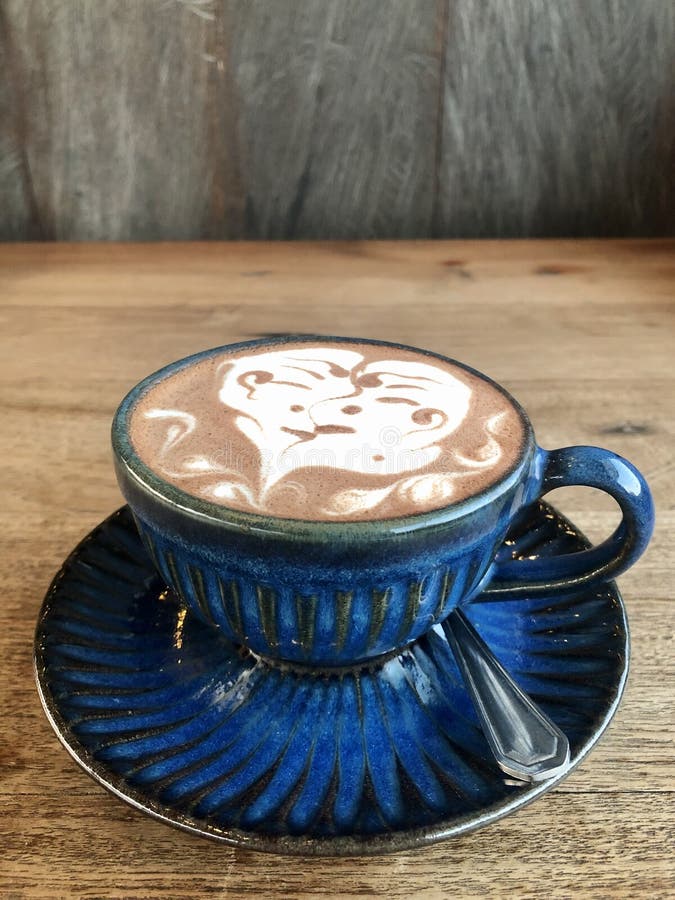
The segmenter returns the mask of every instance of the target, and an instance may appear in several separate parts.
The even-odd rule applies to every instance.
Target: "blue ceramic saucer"
[[[103,522],[74,550],[53,582],[39,616],[35,646],[36,678],[46,714],[65,747],[88,773],[122,799],[164,821],[199,834],[254,849],[309,855],[371,854],[406,849],[463,833],[502,817],[547,791],[581,761],[605,730],[618,706],[628,668],[628,631],[623,604],[614,583],[556,598],[477,600],[467,606],[467,615],[508,671],[568,736],[572,750],[569,770],[536,786],[511,780],[496,768],[450,649],[439,627],[400,652],[356,670],[308,670],[272,665],[229,642],[189,613],[160,583],[125,507]],[[587,547],[584,537],[549,505],[539,502],[511,532],[501,556],[551,556]]]

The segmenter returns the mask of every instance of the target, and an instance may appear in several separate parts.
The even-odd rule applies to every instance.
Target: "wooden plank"
[[[11,0],[3,6],[3,43],[12,61],[8,89],[15,105],[10,134],[25,191],[32,218],[27,224],[46,238],[156,238],[202,236],[238,237],[241,233],[244,202],[238,170],[233,116],[223,70],[210,61],[222,38],[222,25],[196,4],[125,0],[39,0],[33,3]],[[11,220],[0,215],[0,238],[12,237]]]
[[[3,865],[0,869],[0,894],[9,898],[94,897],[207,897],[212,894],[282,898],[332,896],[567,898],[571,896],[667,898],[675,893],[675,815],[672,686],[675,669],[673,613],[675,456],[672,283],[674,241],[417,242],[314,244],[0,245],[0,450],[4,473],[0,520],[3,598],[0,607],[0,707],[3,711],[0,745]],[[626,695],[614,722],[596,749],[557,790],[501,822],[455,841],[391,857],[333,860],[282,858],[227,848],[170,829],[121,803],[85,776],[57,742],[40,708],[32,681],[30,646],[37,612],[50,580],[72,546],[120,503],[109,451],[109,421],[115,406],[131,383],[168,360],[211,345],[287,328],[381,336],[456,354],[505,382],[528,409],[545,446],[587,442],[605,445],[631,458],[647,473],[659,510],[654,541],[642,561],[619,581],[631,622],[633,657]],[[589,491],[566,489],[553,497],[594,539],[607,534],[617,517],[611,503]]]
[[[675,121],[672,92],[675,33],[675,5],[661,0],[608,0],[601,2],[566,0],[562,3],[542,3],[537,0],[453,0],[450,10],[445,59],[440,197],[435,236],[468,237],[656,235],[673,232]]]
[[[259,897],[305,900],[328,897],[356,898],[385,896],[398,900],[407,900],[412,893],[423,898],[478,897],[531,900],[582,896],[591,900],[635,897],[664,900],[672,897],[674,840],[665,822],[674,812],[673,794],[640,792],[602,797],[556,793],[547,796],[545,817],[535,804],[487,829],[413,853],[402,853],[387,857],[337,859],[285,858],[214,845],[151,820],[92,786],[91,796],[78,798],[76,816],[52,795],[40,804],[42,814],[31,818],[21,836],[8,834],[4,848],[6,897],[47,898],[55,896],[173,898],[207,897],[224,893],[238,898]],[[6,820],[16,821],[23,807],[21,800],[5,804]]]
[[[25,156],[27,141],[25,116],[26,106],[15,87],[21,76],[20,66],[21,62],[9,37],[11,24],[8,9],[0,3],[0,104],[0,235],[3,239],[18,240],[35,239],[44,237],[37,217],[36,202],[28,174],[27,160]]]
[[[92,0],[10,0],[4,13],[3,32],[15,109],[4,165],[14,189],[5,196],[6,214],[0,217],[0,237],[142,239],[204,237],[363,236],[405,236],[428,232],[432,203],[439,54],[436,3],[421,2],[413,12],[404,0],[381,5],[349,3],[228,3]]]
[[[247,231],[250,237],[295,238],[412,237],[429,233],[433,200],[436,128],[440,61],[439,4],[430,0],[391,0],[382,4],[351,0],[329,3],[255,0],[245,4],[233,4],[232,63],[241,106],[240,135],[245,147],[245,179],[249,199]]]
[[[670,101],[675,37],[675,6],[663,0],[567,0],[559,5],[536,0],[390,0],[385,4],[351,0],[95,0],[5,0],[0,9],[0,239],[360,238],[375,237],[669,234],[675,229],[673,168],[675,114]]]

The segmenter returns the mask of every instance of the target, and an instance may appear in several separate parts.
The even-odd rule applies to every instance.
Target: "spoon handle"
[[[533,782],[545,780],[561,773],[568,767],[570,759],[569,743],[565,735],[513,680],[460,609],[455,609],[443,623],[443,629],[456,658],[488,742],[499,767],[508,774],[524,781]]]

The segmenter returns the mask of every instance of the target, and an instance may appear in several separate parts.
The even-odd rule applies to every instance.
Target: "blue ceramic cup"
[[[495,597],[559,593],[600,584],[629,568],[645,549],[653,528],[653,504],[644,478],[630,463],[608,450],[582,446],[546,451],[536,445],[530,421],[514,399],[498,386],[522,417],[525,439],[510,470],[496,483],[462,501],[427,512],[397,518],[366,521],[312,521],[277,517],[234,509],[196,497],[165,481],[138,456],[129,437],[129,419],[140,397],[162,379],[200,359],[227,350],[284,343],[278,339],[220,347],[172,364],[143,380],[125,397],[114,417],[112,436],[117,476],[122,491],[133,512],[141,537],[161,577],[196,615],[231,640],[266,658],[316,666],[344,666],[368,660],[408,644],[442,621],[458,605],[487,590]],[[596,547],[553,559],[509,559],[502,545],[512,522],[532,503],[556,487],[585,484],[605,491],[617,500],[624,517],[613,535]],[[402,345],[367,341],[387,348]],[[462,367],[493,385],[484,375]],[[416,351],[446,361],[440,355]],[[349,339],[321,338],[331,342]]]

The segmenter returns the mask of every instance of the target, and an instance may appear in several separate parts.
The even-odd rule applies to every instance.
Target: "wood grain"
[[[89,237],[113,239],[129,236],[189,238],[195,234],[228,238],[241,236],[244,206],[229,91],[224,70],[204,58],[218,52],[225,20],[194,16],[186,4],[105,0],[41,0],[29,4],[11,1],[3,5],[2,25],[7,63],[8,87],[14,101],[6,132],[27,198],[21,211],[6,210],[1,219],[15,218],[12,231],[20,233],[21,220],[27,236],[79,240]]]
[[[441,174],[440,233],[447,237],[592,235],[673,234],[672,201],[668,199],[674,146],[675,108],[673,101],[675,5],[659,0],[646,0],[637,5],[629,0],[564,0],[560,2],[509,0],[460,0],[450,5],[450,35],[445,48],[443,146]]]
[[[675,894],[675,719],[672,700],[675,671],[673,586],[675,513],[675,401],[673,285],[675,242],[661,241],[454,242],[119,245],[0,245],[0,383],[3,501],[1,509],[3,602],[0,606],[0,791],[2,856],[0,895],[10,898],[259,896],[285,898],[388,896],[530,898],[667,898]],[[644,471],[654,490],[658,513],[656,535],[644,559],[620,580],[633,632],[633,660],[627,692],[611,729],[581,767],[554,791],[515,815],[476,833],[415,852],[370,859],[287,859],[228,848],[169,829],[121,803],[87,778],[57,742],[39,706],[31,671],[32,636],[39,605],[52,576],[73,545],[122,501],[114,480],[109,449],[109,423],[117,402],[134,382],[163,363],[208,346],[275,331],[315,331],[399,340],[448,353],[482,369],[509,388],[526,405],[543,446],[600,443],[630,458]],[[568,489],[554,494],[554,502],[596,539],[609,532],[617,516],[611,502],[591,491]]]
[[[278,0],[10,0],[0,4],[0,239],[95,239],[304,238],[667,235],[675,230],[675,124],[674,85],[675,7],[669,0],[563,0],[557,4],[536,0]]]
[[[269,237],[411,237],[427,234],[432,211],[438,89],[438,46],[436,2],[418,3],[411,13],[410,3],[319,2],[274,4],[261,1],[237,5],[232,25],[232,64],[239,96],[250,219],[247,234]]]

